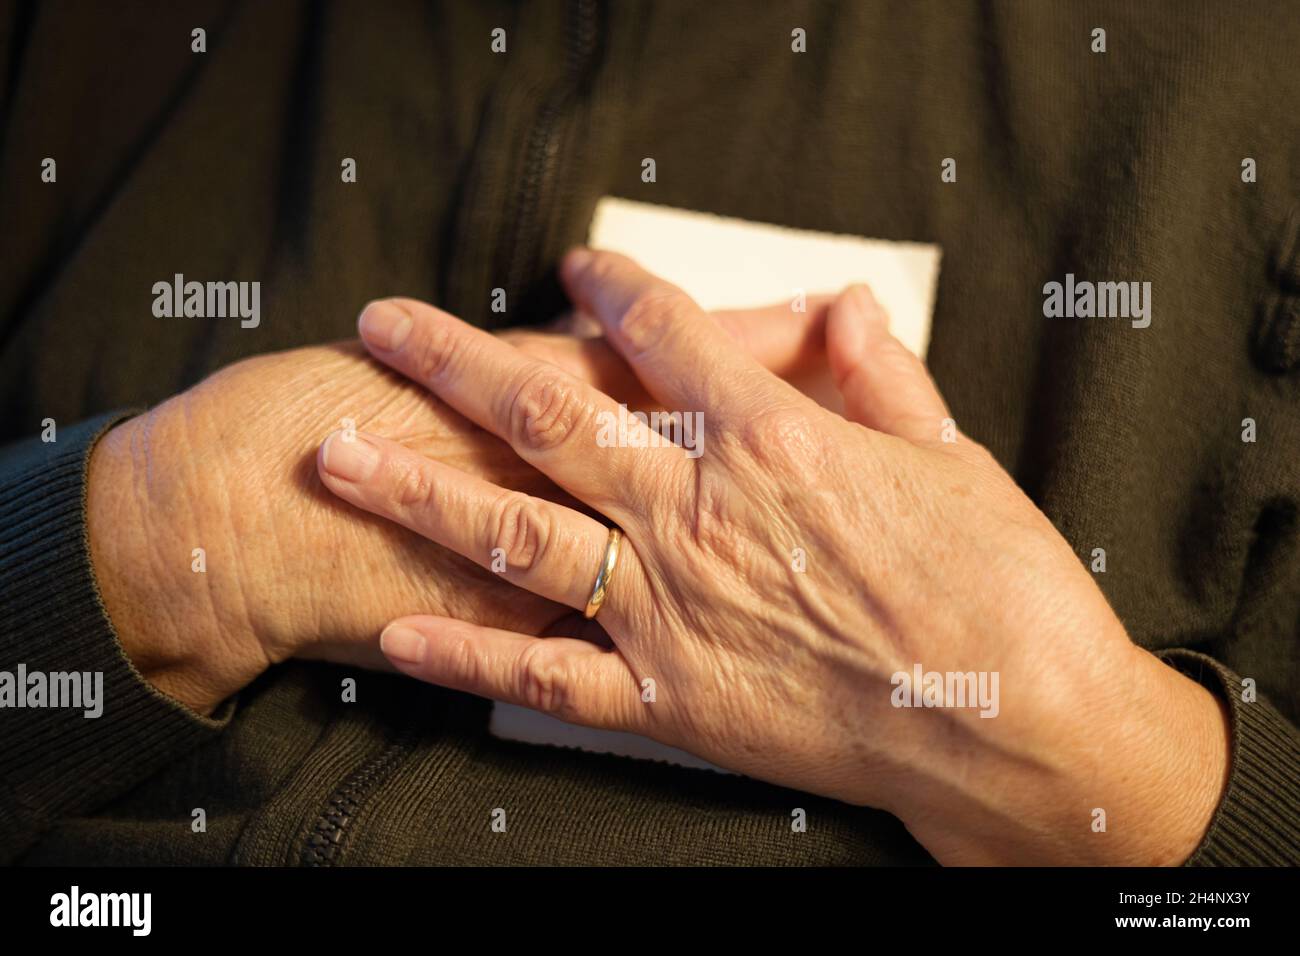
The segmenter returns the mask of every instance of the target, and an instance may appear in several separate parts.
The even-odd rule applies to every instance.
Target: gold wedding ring
[[[610,527],[603,560],[595,579],[592,590],[584,611],[584,618],[589,619],[595,618],[606,598],[619,555],[622,533],[618,527]]]

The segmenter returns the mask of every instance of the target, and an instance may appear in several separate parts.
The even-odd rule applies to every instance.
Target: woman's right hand
[[[959,432],[924,366],[888,333],[886,318],[865,288],[848,288],[828,310],[828,355],[844,398],[845,416],[827,412],[732,347],[721,329],[684,293],[619,255],[582,250],[570,256],[563,274],[571,297],[599,317],[611,341],[664,406],[695,417],[699,455],[664,447],[633,419],[613,442],[609,425],[621,418],[615,399],[433,308],[407,299],[373,303],[360,326],[371,353],[510,443],[517,453],[623,530],[621,540],[588,513],[514,493],[421,456],[377,433],[358,438],[354,456],[319,462],[328,487],[339,497],[474,557],[505,540],[515,545],[506,576],[523,590],[583,609],[616,541],[617,565],[600,618],[613,646],[537,637],[442,616],[402,616],[385,631],[382,647],[398,668],[420,679],[537,709],[573,723],[645,735],[758,779],[892,812],[943,863],[1182,863],[1199,843],[1224,788],[1228,749],[1223,707],[1209,692],[1134,644],[1072,547],[986,450]],[[1091,826],[1099,807],[1117,824],[1104,840]]]

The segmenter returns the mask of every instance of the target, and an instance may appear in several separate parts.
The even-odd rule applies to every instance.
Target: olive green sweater
[[[910,863],[930,860],[894,818],[739,778],[495,740],[486,733],[487,702],[395,677],[358,672],[358,702],[340,702],[342,668],[298,662],[276,667],[208,721],[154,691],[125,660],[96,594],[83,517],[87,453],[123,410],[151,405],[247,354],[352,336],[357,306],[378,294],[417,295],[483,325],[547,319],[562,303],[551,271],[561,250],[584,237],[596,199],[609,194],[822,231],[937,243],[944,252],[928,361],[962,428],[991,449],[1091,566],[1095,548],[1107,553],[1098,581],[1133,638],[1226,699],[1233,720],[1230,786],[1194,863],[1300,863],[1300,297],[1299,20],[1290,4],[1175,4],[716,3],[253,4],[214,0],[186,5],[0,5],[0,439],[13,442],[0,453],[0,670],[102,671],[104,712],[0,708],[0,860],[33,863]],[[262,323],[154,317],[152,285],[174,276],[262,282]],[[1152,282],[1152,323],[1044,317],[1043,286],[1070,273],[1083,280]],[[506,288],[511,313],[495,317],[487,307],[493,287]],[[507,835],[488,827],[496,807],[508,810]],[[36,438],[47,418],[57,423],[57,442]],[[343,159],[356,160],[357,182],[341,182]],[[808,811],[806,833],[789,825],[795,807]],[[656,159],[656,181],[642,182],[642,159]],[[495,27],[506,30],[506,53],[490,49]],[[792,30],[804,29],[808,52],[792,51]],[[194,28],[205,29],[206,53],[192,50]]]

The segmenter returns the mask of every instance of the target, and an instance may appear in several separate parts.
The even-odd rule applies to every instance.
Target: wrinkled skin
[[[581,609],[606,545],[605,516],[627,535],[601,620],[613,647],[437,615],[404,616],[384,631],[383,648],[396,667],[421,679],[533,707],[572,722],[641,733],[754,777],[894,812],[941,862],[1180,863],[1198,844],[1224,786],[1227,750],[1223,709],[1209,693],[1134,645],[1073,550],[984,448],[952,429],[947,409],[921,364],[888,334],[887,321],[865,287],[847,289],[829,309],[826,335],[831,369],[843,395],[843,416],[820,406],[727,344],[727,335],[683,293],[618,255],[577,251],[562,272],[572,299],[594,317],[652,395],[667,408],[704,412],[706,453],[694,460],[675,447],[601,447],[595,439],[601,414],[615,406],[602,392],[418,301],[374,302],[362,317],[361,332],[372,354],[511,444],[517,454],[589,507],[586,511],[508,491],[432,460],[377,427],[347,446],[331,435],[317,458],[324,484],[340,497],[483,562],[495,545],[512,557],[504,577],[526,591]],[[896,673],[924,670],[996,672],[1001,680],[998,714],[985,719],[976,708],[898,708],[892,702]],[[1101,807],[1111,820],[1108,834],[1094,833],[1092,810]]]
[[[469,560],[342,503],[322,488],[313,462],[321,436],[351,419],[357,429],[382,432],[413,450],[511,488],[575,503],[497,438],[471,424],[423,389],[377,364],[355,343],[300,348],[237,362],[147,413],[114,427],[92,453],[87,509],[94,573],[117,634],[134,665],[157,687],[204,714],[275,663],[296,655],[388,668],[375,640],[386,621],[400,614],[427,611],[536,634],[573,631],[569,609],[514,588]],[[813,300],[808,313],[792,322],[788,307],[718,314],[742,349],[752,347],[776,368],[795,375],[815,357],[814,335],[827,301]],[[650,401],[625,365],[601,339],[516,330],[501,336],[529,354],[607,388],[637,408]],[[195,548],[204,548],[205,573],[193,571]]]

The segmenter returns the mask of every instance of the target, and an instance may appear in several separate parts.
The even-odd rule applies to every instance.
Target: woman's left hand
[[[382,648],[399,670],[428,681],[541,710],[571,722],[644,734],[746,775],[895,813],[938,860],[949,863],[1180,863],[1197,847],[1223,790],[1227,760],[1225,716],[1210,693],[1134,645],[1070,546],[985,449],[958,432],[922,364],[889,335],[885,318],[864,286],[839,295],[827,323],[827,352],[845,404],[844,418],[819,406],[732,346],[724,331],[685,294],[616,254],[576,250],[564,261],[563,278],[576,305],[593,315],[656,401],[703,427],[701,445],[667,445],[600,391],[430,306],[405,299],[371,303],[359,325],[373,356],[428,388],[465,417],[507,441],[523,459],[624,532],[621,553],[599,618],[614,647],[568,638],[538,638],[426,615],[401,618],[384,630]],[[500,572],[518,587],[583,610],[607,548],[607,526],[587,513],[499,487],[376,436],[357,436],[379,449],[376,464],[352,482],[319,469],[332,492]]]

